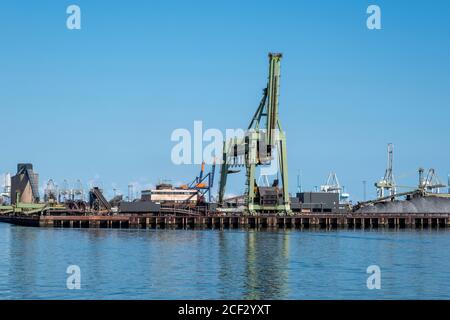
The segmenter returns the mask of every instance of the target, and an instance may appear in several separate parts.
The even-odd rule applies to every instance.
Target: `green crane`
[[[269,74],[267,87],[263,91],[263,97],[253,117],[243,138],[234,137],[224,143],[219,189],[219,204],[223,205],[226,184],[228,175],[239,171],[232,168],[242,166],[246,167],[246,190],[244,195],[245,199],[246,213],[254,215],[264,213],[275,213],[281,215],[292,214],[288,189],[288,179],[287,156],[286,139],[280,123],[279,114],[280,62],[283,54],[277,53],[269,53]],[[277,165],[277,178],[273,182],[272,186],[258,186],[255,177],[257,166],[270,166]],[[279,185],[278,174],[281,174],[281,189]]]

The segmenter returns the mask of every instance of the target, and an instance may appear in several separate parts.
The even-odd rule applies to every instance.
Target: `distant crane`
[[[387,166],[384,177],[379,181],[375,183],[375,187],[377,188],[377,192],[378,198],[383,198],[387,196],[394,196],[396,193],[396,187],[393,172],[393,165],[394,147],[392,143],[389,143],[387,148],[388,154]]]
[[[448,186],[442,183],[441,182],[437,175],[434,168],[430,168],[428,171],[426,178],[424,180],[424,169],[420,167],[419,172],[419,190],[422,190],[426,192],[436,193],[440,193],[440,188],[444,188]]]
[[[8,173],[7,172],[4,176],[4,187],[3,191],[0,191],[0,198],[4,198],[3,199],[4,202],[6,200],[7,203],[9,203],[11,199],[11,175]]]
[[[205,162],[203,161],[201,166],[201,170],[199,174],[191,183],[180,186],[180,188],[185,189],[194,189],[198,190],[203,197],[208,193],[208,202],[211,202],[211,196],[212,198],[211,190],[213,186],[214,182],[216,162],[214,161],[210,173],[205,174]]]
[[[129,184],[128,187],[128,202],[132,202],[133,200],[133,184]]]
[[[301,177],[301,172],[299,171],[297,175],[297,192],[299,193],[303,192]]]
[[[418,186],[414,187],[408,186],[395,185],[395,188],[404,188],[412,190],[392,194],[373,200],[359,202],[352,208],[355,210],[368,206],[387,201],[393,201],[397,198],[402,198],[404,197],[408,200],[415,197],[430,197],[445,198],[450,199],[450,174],[448,177],[448,185],[441,183],[434,168],[429,169],[426,176],[424,175],[425,169],[419,167],[419,181]],[[449,187],[448,193],[440,193],[440,189],[440,188]]]
[[[73,189],[72,190],[72,200],[84,200],[84,191],[82,182],[78,179],[75,184]]]
[[[450,174],[448,174],[448,180],[447,184],[448,188],[448,194],[450,194]]]
[[[53,180],[51,178],[47,183],[46,187],[44,191],[44,201],[47,202],[56,202],[58,199],[57,193],[57,188]]]
[[[336,173],[334,172],[330,172],[325,185],[321,185],[320,187],[320,191],[325,192],[329,192],[338,193],[339,195],[339,199],[340,203],[347,203],[349,200],[350,195],[344,191],[344,187],[341,187]]]
[[[60,189],[59,190],[59,197],[58,202],[61,203],[65,202],[65,201],[70,199],[70,192],[69,185],[67,180],[64,180]]]
[[[323,192],[333,192],[340,193],[342,189],[339,183],[338,177],[337,176],[335,172],[330,172],[325,185],[321,185],[320,190]]]

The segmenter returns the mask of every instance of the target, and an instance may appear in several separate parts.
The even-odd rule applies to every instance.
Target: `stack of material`
[[[450,213],[450,199],[446,198],[441,198],[429,196],[430,197],[420,197],[414,198],[410,200],[401,201],[383,202],[377,203],[372,206],[363,207],[356,211],[358,213]]]

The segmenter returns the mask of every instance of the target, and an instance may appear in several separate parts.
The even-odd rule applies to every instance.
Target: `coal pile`
[[[371,206],[361,208],[356,211],[358,213],[450,213],[450,199],[446,198],[439,198],[430,196],[428,197],[420,197],[402,201],[398,200],[390,202],[377,203]]]

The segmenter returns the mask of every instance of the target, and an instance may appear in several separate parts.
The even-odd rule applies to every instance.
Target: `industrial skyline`
[[[0,1],[0,300],[46,301],[112,300],[112,308],[97,308],[115,313],[135,311],[117,304],[122,300],[137,300],[147,312],[183,318],[258,317],[279,318],[280,311],[289,314],[305,309],[297,300],[307,300],[306,310],[321,300],[369,301],[450,299],[450,253],[446,249],[450,243],[450,1],[284,0],[213,1],[209,0],[24,1]],[[335,314],[350,311],[347,304],[344,308],[328,308]],[[47,313],[57,310],[47,302],[43,304]],[[71,304],[62,308],[86,311]]]
[[[281,118],[287,139],[291,194],[296,191],[296,173],[301,170],[303,190],[311,190],[325,182],[329,172],[335,172],[354,200],[363,200],[363,181],[367,181],[367,198],[375,198],[374,183],[384,175],[386,143],[393,142],[396,148],[395,169],[397,183],[416,186],[418,167],[434,168],[444,182],[449,170],[448,135],[450,66],[449,21],[444,17],[450,5],[445,1],[409,3],[378,1],[383,13],[383,30],[371,31],[365,27],[367,2],[338,4],[331,1],[291,4],[279,2],[274,16],[269,2],[259,1],[257,19],[252,4],[230,2],[219,4],[207,2],[193,10],[188,4],[142,3],[139,10],[116,3],[109,4],[106,13],[103,5],[86,1],[78,2],[83,10],[83,28],[77,32],[65,29],[65,8],[50,1],[28,4],[26,10],[3,2],[0,6],[1,35],[3,40],[0,106],[2,115],[2,128],[9,138],[2,141],[2,149],[15,156],[2,156],[0,173],[14,173],[17,162],[32,162],[39,170],[41,192],[47,180],[76,182],[79,178],[88,188],[88,183],[99,180],[110,197],[114,188],[126,194],[128,185],[132,182],[145,188],[163,178],[171,179],[175,184],[188,182],[196,173],[199,166],[177,166],[170,163],[171,132],[179,128],[192,129],[194,120],[202,120],[207,128],[245,127],[248,116],[258,104],[265,77],[266,52],[276,50],[284,53],[280,98]],[[240,181],[230,185],[230,193],[239,194],[243,186]],[[22,144],[30,138],[25,128],[32,128],[34,134],[30,143]],[[265,23],[270,15],[272,25]]]

